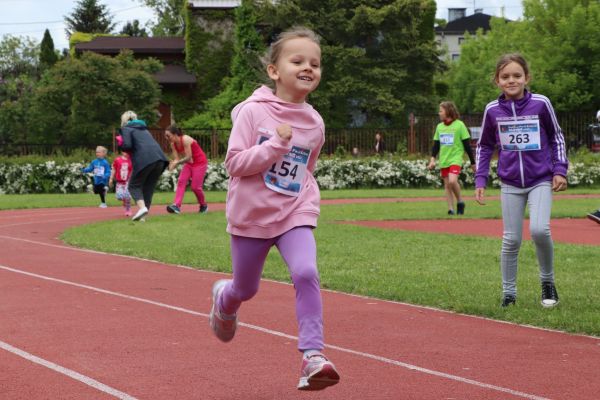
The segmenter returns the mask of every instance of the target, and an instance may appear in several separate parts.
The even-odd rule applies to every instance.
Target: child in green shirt
[[[463,161],[463,153],[467,153],[471,164],[471,168],[475,173],[475,161],[470,144],[470,136],[466,127],[463,122],[459,120],[460,116],[453,102],[445,101],[440,104],[439,109],[439,115],[441,122],[437,125],[434,137],[434,144],[432,150],[432,155],[428,167],[430,170],[434,168],[436,163],[436,157],[439,152],[439,164],[446,194],[448,206],[448,215],[455,215],[454,202],[454,198],[456,198],[456,214],[463,215],[465,208],[465,204],[461,196],[461,190],[458,179]]]

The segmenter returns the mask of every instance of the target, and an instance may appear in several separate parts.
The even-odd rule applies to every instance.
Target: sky
[[[467,8],[466,12],[467,16],[473,14],[474,9],[483,9],[483,13],[496,16],[503,16],[511,20],[515,20],[521,18],[523,13],[522,0],[441,0],[437,0],[437,10],[436,17],[448,20],[448,8]]]
[[[68,48],[68,41],[65,31],[64,17],[71,14],[77,5],[77,0],[0,0],[0,36],[7,34],[18,36],[28,36],[40,42],[43,37],[45,29],[49,29],[56,49]],[[154,13],[150,8],[143,6],[141,1],[133,0],[100,0],[99,3],[106,5],[113,17],[113,22],[117,22],[116,31],[120,31],[123,25],[128,21],[138,19],[142,26],[148,21],[154,19]]]
[[[68,41],[65,31],[64,17],[72,13],[77,3],[77,0],[0,0],[0,35],[9,34],[20,36],[30,36],[40,43],[45,29],[49,29],[56,49],[68,48]],[[484,13],[499,16],[504,12],[505,18],[516,20],[522,16],[522,4],[520,0],[437,0],[437,18],[448,19],[448,8],[467,8],[467,16],[473,13],[474,8],[482,8]],[[113,16],[113,21],[117,23],[117,32],[128,21],[138,19],[142,26],[148,21],[155,18],[152,10],[142,5],[142,1],[136,0],[99,0],[100,4],[106,5]]]

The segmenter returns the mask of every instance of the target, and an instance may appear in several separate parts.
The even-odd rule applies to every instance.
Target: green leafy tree
[[[84,53],[81,57],[60,61],[44,75],[36,89],[30,114],[35,117],[30,123],[38,141],[42,142],[61,143],[109,143],[113,127],[118,126],[119,118],[123,111],[130,109],[136,111],[140,117],[152,124],[156,119],[156,110],[159,101],[160,89],[151,75],[162,68],[157,60],[135,60],[131,52],[127,51],[114,58],[104,56],[89,52]]]
[[[40,48],[38,44],[28,37],[24,37],[8,35],[4,35],[0,41],[0,79],[7,79],[11,77],[17,77],[23,74],[28,75],[33,75],[37,74],[39,60]]]
[[[236,22],[235,31],[234,54],[231,66],[231,76],[224,79],[222,83],[223,91],[206,102],[206,111],[183,123],[186,128],[231,128],[230,111],[238,103],[246,99],[259,84],[265,80],[265,75],[261,64],[260,57],[265,51],[265,46],[261,37],[256,30],[257,18],[256,9],[251,0],[242,0],[241,6],[236,9]]]
[[[524,5],[524,17],[522,21],[507,22],[499,18],[493,18],[491,22],[491,30],[485,35],[481,32],[467,38],[461,49],[461,56],[458,62],[452,63],[448,75],[450,97],[455,101],[462,112],[482,112],[488,102],[498,96],[500,92],[495,86],[493,79],[496,61],[504,53],[519,52],[528,60],[532,77],[530,84],[531,90],[548,96],[558,111],[589,110],[595,109],[600,103],[600,14],[600,3],[583,0],[525,0]]]
[[[187,0],[138,0],[142,3],[154,10],[157,17],[157,22],[152,27],[152,32],[153,36],[167,36],[182,35],[184,32],[184,10],[187,4]]]
[[[44,70],[54,65],[58,60],[58,56],[55,50],[53,40],[48,29],[46,29],[42,40],[40,46],[40,67]]]
[[[205,108],[205,102],[219,93],[223,90],[222,83],[224,78],[229,75],[231,63],[233,56],[234,17],[235,11],[224,9],[203,10],[199,15],[186,8],[185,17],[186,24],[185,39],[186,69],[196,75],[197,81],[193,100],[198,106],[195,112],[203,112]]]
[[[329,127],[401,125],[406,124],[408,112],[430,110],[433,106],[433,76],[441,67],[435,42],[433,29],[436,6],[433,0],[364,0],[358,1],[324,0],[282,0],[275,5],[268,3],[265,7],[263,20],[271,25],[270,37],[294,25],[305,25],[315,30],[321,37],[323,76],[319,89],[312,94],[310,101],[320,111]]]
[[[33,92],[37,80],[36,76],[23,74],[17,77],[10,77],[3,80],[0,84],[0,144],[3,149],[4,154],[8,153],[12,143],[21,142],[28,142],[30,138],[29,135],[28,116]]]
[[[109,12],[107,6],[99,3],[98,0],[78,0],[78,1],[74,10],[69,16],[65,16],[64,19],[67,27],[66,32],[69,37],[75,32],[94,33],[111,33],[115,27],[115,23],[112,22],[112,17]]]
[[[133,37],[147,37],[148,33],[146,32],[145,28],[140,27],[140,22],[136,19],[131,22],[129,20],[123,27],[120,33],[121,34]]]

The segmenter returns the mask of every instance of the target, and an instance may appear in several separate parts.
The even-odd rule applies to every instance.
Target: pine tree
[[[73,32],[94,33],[110,33],[114,29],[115,23],[112,22],[112,16],[110,15],[106,5],[100,4],[99,5],[98,0],[79,0],[74,10],[69,16],[65,16],[65,22],[67,26],[66,32],[69,37],[71,36]]]
[[[144,28],[140,28],[139,22],[140,21],[136,19],[131,22],[129,20],[124,27],[122,29],[120,33],[121,34],[127,35],[133,37],[146,37],[149,35],[148,34]]]
[[[46,29],[42,40],[40,46],[40,69],[44,70],[51,67],[58,61],[58,57],[55,50],[53,40],[48,29]]]

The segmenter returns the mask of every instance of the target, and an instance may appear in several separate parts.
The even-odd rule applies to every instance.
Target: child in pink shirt
[[[209,319],[211,328],[219,339],[225,342],[232,340],[237,327],[237,314],[242,302],[249,300],[257,293],[265,260],[271,247],[276,246],[287,264],[296,292],[296,313],[299,330],[298,348],[303,354],[299,390],[320,390],[339,382],[339,375],[335,367],[320,351],[324,348],[322,308],[319,277],[316,260],[316,244],[312,230],[316,227],[319,214],[320,193],[313,173],[324,139],[324,124],[320,114],[306,102],[306,97],[318,86],[321,76],[321,53],[318,36],[306,28],[297,28],[283,33],[271,46],[267,58],[267,72],[276,89],[261,86],[246,100],[235,107],[232,112],[233,123],[225,164],[230,177],[226,206],[227,230],[231,235],[231,245],[233,280],[218,280],[213,287],[213,304]]]
[[[123,201],[123,206],[125,210],[125,216],[131,216],[131,197],[128,188],[128,183],[131,176],[133,166],[130,157],[125,151],[121,150],[119,156],[114,159],[112,166],[111,175],[109,181],[109,186],[112,187],[115,180],[116,182],[115,193],[117,200]]]

